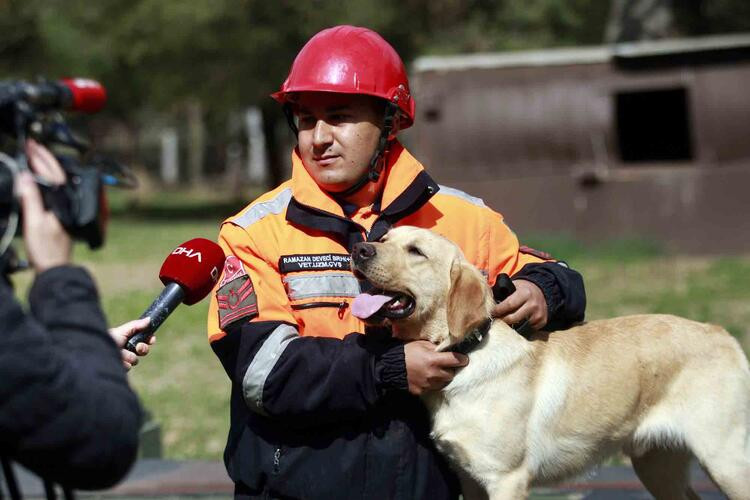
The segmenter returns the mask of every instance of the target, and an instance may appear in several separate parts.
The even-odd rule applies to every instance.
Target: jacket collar
[[[431,179],[422,166],[399,142],[392,145],[389,161],[384,171],[385,179],[384,189],[380,201],[380,215],[373,225],[368,235],[368,241],[376,241],[381,237],[399,220],[413,213],[423,206],[439,189],[438,185]],[[329,194],[321,189],[305,169],[296,149],[292,153],[293,170],[292,175],[292,198],[286,212],[286,221],[309,228],[336,234],[343,245],[351,251],[353,244],[362,240],[363,229],[357,224],[346,217],[340,204]]]
[[[386,177],[384,189],[380,202],[380,208],[382,212],[386,212],[391,204],[414,183],[415,179],[423,172],[424,168],[397,140],[390,148],[388,163],[383,171]],[[292,195],[297,202],[310,208],[324,211],[336,216],[345,217],[342,207],[333,197],[318,186],[304,167],[296,147],[292,154]]]

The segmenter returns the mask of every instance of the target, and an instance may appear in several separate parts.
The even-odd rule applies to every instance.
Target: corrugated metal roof
[[[560,48],[529,51],[463,54],[447,56],[425,56],[417,58],[412,65],[413,70],[417,72],[434,71],[451,71],[471,69],[485,69],[509,67],[517,67],[604,63],[610,59],[610,50],[604,46],[573,48]]]
[[[636,42],[588,47],[568,48],[556,48],[540,50],[509,52],[462,54],[446,56],[425,56],[417,58],[411,68],[416,72],[439,71],[458,71],[470,69],[482,69],[571,65],[606,63],[614,58],[631,59],[663,55],[707,52],[741,48],[750,48],[750,33],[677,39]]]
[[[739,34],[701,37],[626,43],[615,44],[611,46],[612,53],[615,57],[628,58],[648,57],[662,55],[693,53],[742,48],[750,48],[750,33],[743,33]]]

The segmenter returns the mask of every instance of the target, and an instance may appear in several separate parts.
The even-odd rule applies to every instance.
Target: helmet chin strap
[[[334,193],[337,198],[345,198],[354,194],[366,186],[369,181],[374,183],[378,181],[386,164],[390,143],[388,139],[393,129],[393,123],[399,109],[397,104],[388,100],[384,114],[384,122],[379,139],[377,147],[369,163],[369,168],[367,173],[360,177],[355,184],[343,191]]]
[[[285,103],[282,108],[288,124],[293,133],[295,137],[298,137],[298,133],[299,131],[294,119],[294,113],[290,104],[289,103]]]
[[[389,150],[389,143],[388,139],[392,132],[394,120],[399,110],[398,106],[395,102],[387,101],[384,114],[384,121],[377,147],[369,163],[369,169],[355,184],[343,191],[335,193],[336,197],[344,198],[352,195],[361,189],[369,182],[377,182],[385,166]],[[294,119],[294,113],[290,104],[286,103],[283,107],[283,111],[287,120],[288,125],[297,138],[299,131]]]

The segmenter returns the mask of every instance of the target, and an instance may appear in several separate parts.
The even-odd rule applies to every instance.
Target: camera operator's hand
[[[131,321],[110,329],[109,333],[117,345],[121,350],[121,356],[123,364],[128,371],[138,363],[138,357],[147,355],[149,351],[149,346],[154,344],[156,340],[156,336],[151,336],[148,343],[138,343],[136,347],[137,355],[124,348],[128,340],[134,335],[145,329],[149,323],[149,317]]]
[[[71,239],[54,214],[45,210],[40,192],[30,172],[21,172],[17,177],[15,186],[16,192],[22,206],[23,218],[23,232],[27,256],[36,272],[40,273],[50,268],[70,263],[72,246]],[[26,149],[30,167],[35,174],[54,184],[61,184],[65,182],[64,171],[52,154],[43,146],[32,140],[28,140]]]
[[[31,170],[37,175],[53,185],[61,185],[65,183],[66,179],[65,173],[59,162],[51,152],[46,147],[32,139],[28,139],[26,143],[26,152]]]

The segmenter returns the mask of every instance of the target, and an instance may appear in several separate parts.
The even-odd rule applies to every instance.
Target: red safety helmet
[[[378,34],[370,29],[345,25],[322,30],[310,39],[300,51],[293,63],[288,76],[278,91],[270,96],[282,104],[292,103],[294,92],[315,91],[370,95],[384,99],[397,105],[401,112],[399,116],[401,129],[412,126],[415,114],[415,103],[410,93],[408,79],[403,62],[393,47]]]

